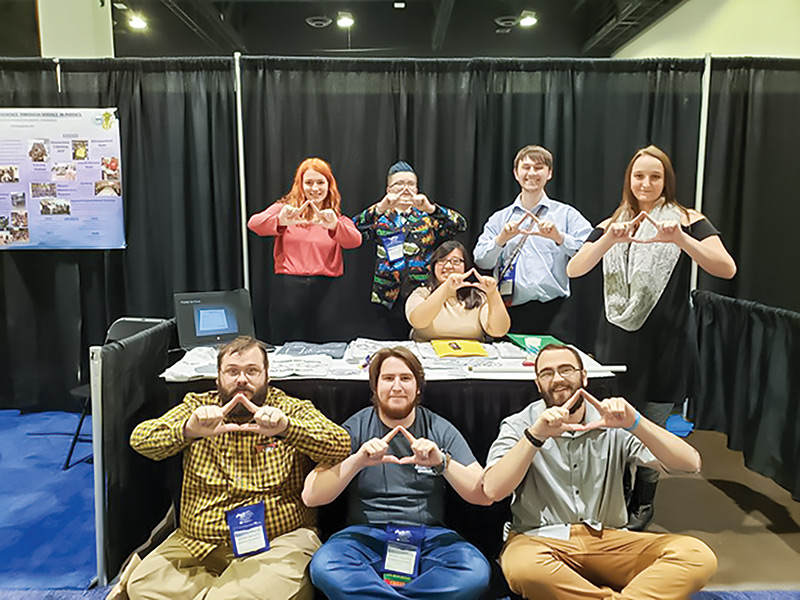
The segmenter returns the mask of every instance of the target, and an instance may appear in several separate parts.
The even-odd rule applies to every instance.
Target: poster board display
[[[41,108],[37,109],[0,109],[0,250],[19,249],[117,249],[125,247],[123,214],[122,173],[119,124],[115,108],[95,109]]]

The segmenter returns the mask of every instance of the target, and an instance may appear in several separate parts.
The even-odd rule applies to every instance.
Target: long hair
[[[379,350],[369,358],[369,383],[372,394],[371,400],[376,410],[379,405],[379,401],[377,391],[378,380],[380,376],[383,362],[389,358],[396,358],[403,361],[411,371],[415,379],[417,388],[417,394],[414,404],[415,406],[419,404],[421,400],[421,394],[425,387],[425,379],[423,366],[418,358],[408,348],[400,346],[394,347],[384,347]]]
[[[631,188],[631,177],[634,164],[639,157],[647,155],[657,159],[662,163],[664,170],[664,186],[662,194],[666,205],[676,206],[686,215],[688,211],[678,201],[676,197],[676,181],[674,169],[668,155],[659,148],[652,144],[637,151],[628,164],[624,175],[622,199],[620,204],[611,217],[612,222],[629,220],[638,215],[641,209],[637,200]]]
[[[313,170],[323,175],[326,179],[328,183],[328,193],[322,203],[321,209],[332,209],[336,212],[337,216],[341,215],[340,205],[341,203],[341,197],[335,177],[329,164],[320,158],[313,157],[303,160],[297,168],[291,189],[280,201],[295,207],[301,206],[306,200],[303,188],[303,177],[306,171]],[[306,214],[302,215],[305,218],[310,218],[311,209],[306,209]]]
[[[448,240],[439,245],[432,253],[428,266],[428,277],[426,283],[427,288],[432,292],[441,284],[436,278],[435,271],[435,264],[455,250],[459,250],[464,260],[464,271],[467,272],[473,267],[473,262],[471,254],[460,241],[452,240]],[[466,309],[470,310],[478,307],[484,302],[484,296],[479,290],[473,287],[466,287],[457,290],[456,295],[457,300],[464,305]]]

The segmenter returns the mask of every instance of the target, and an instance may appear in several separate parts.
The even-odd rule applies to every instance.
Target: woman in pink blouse
[[[363,239],[352,220],[340,212],[341,195],[329,164],[320,158],[307,158],[298,166],[291,190],[282,198],[263,211],[250,217],[247,227],[259,236],[274,236],[274,265],[275,275],[272,280],[270,299],[270,341],[280,344],[292,340],[316,342],[326,341],[326,320],[318,307],[324,304],[335,279],[343,274],[342,249],[358,248]]]

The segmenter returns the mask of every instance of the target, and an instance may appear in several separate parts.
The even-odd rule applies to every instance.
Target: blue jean
[[[419,575],[403,587],[392,587],[383,581],[382,572],[386,543],[385,526],[353,525],[332,536],[313,556],[310,566],[312,583],[331,600],[362,598],[373,600],[423,599],[474,600],[482,594],[489,584],[490,566],[481,552],[454,532],[446,528],[426,526],[419,562]]]

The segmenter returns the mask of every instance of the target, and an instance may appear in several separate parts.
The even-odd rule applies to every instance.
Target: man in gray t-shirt
[[[539,351],[536,362],[536,384],[543,398],[501,422],[500,435],[489,450],[483,484],[485,494],[495,502],[513,493],[511,532],[500,556],[501,567],[512,591],[527,598],[548,599],[685,598],[701,588],[716,570],[716,556],[703,542],[692,537],[623,530],[627,519],[622,482],[623,472],[630,463],[671,472],[699,472],[701,461],[695,448],[643,417],[624,398],[610,398],[600,402],[582,389],[588,383],[580,355],[571,347],[552,344]]]
[[[452,424],[419,404],[424,383],[424,373],[419,360],[405,347],[381,349],[370,361],[370,381],[374,406],[363,409],[345,421],[344,427],[351,435],[352,455],[336,466],[317,468],[307,477],[302,497],[307,506],[327,504],[348,487],[348,527],[331,537],[314,556],[310,567],[312,582],[332,600],[351,598],[387,599],[440,597],[453,600],[478,598],[489,585],[490,566],[481,553],[457,534],[443,526],[445,480],[467,502],[486,505],[490,503],[481,486],[482,469],[463,437]]]

